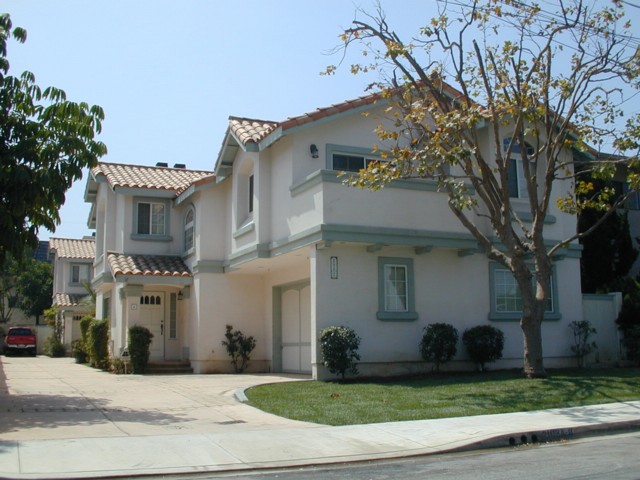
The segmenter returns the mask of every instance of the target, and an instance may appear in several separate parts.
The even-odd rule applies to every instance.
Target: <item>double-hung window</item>
[[[79,285],[89,281],[89,265],[85,264],[75,264],[71,266],[71,279],[69,283]]]
[[[515,278],[510,270],[496,264],[490,264],[490,273],[491,307],[490,319],[495,320],[519,320],[522,314],[522,294]],[[560,314],[557,307],[557,290],[554,270],[550,279],[550,284],[545,311],[545,319],[550,320],[555,320],[560,319]]]
[[[165,235],[165,203],[145,202],[138,202],[137,207],[138,217],[137,224],[137,233],[143,235]]]
[[[413,260],[408,258],[378,257],[378,311],[377,318],[381,320],[389,320],[408,321],[417,319],[418,315],[415,311]]]
[[[150,241],[171,241],[170,230],[169,200],[163,199],[147,198],[141,197],[133,199],[133,216],[132,233],[131,238],[135,240]]]

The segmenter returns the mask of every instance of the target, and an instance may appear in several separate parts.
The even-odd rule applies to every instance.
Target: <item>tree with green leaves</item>
[[[17,303],[17,299],[15,289],[15,274],[14,270],[8,262],[4,266],[0,267],[0,324],[7,324],[11,319],[12,315]]]
[[[36,324],[39,324],[39,320],[45,310],[49,309],[52,303],[53,283],[50,263],[39,261],[33,258],[27,258],[22,263],[19,270],[16,275],[15,289],[17,294],[18,300],[17,305],[26,315],[36,317]]]
[[[521,327],[524,339],[524,372],[527,377],[545,377],[542,324],[548,300],[554,256],[598,227],[599,221],[584,232],[568,232],[564,238],[551,240],[544,234],[550,206],[554,204],[572,216],[589,207],[612,213],[624,200],[609,189],[597,190],[589,179],[578,176],[574,161],[579,159],[590,178],[612,178],[620,157],[597,155],[599,148],[615,148],[625,155],[630,191],[636,191],[640,184],[637,152],[640,145],[640,113],[623,111],[627,92],[635,93],[639,86],[640,53],[621,1],[607,3],[600,9],[578,0],[537,4],[512,0],[472,0],[468,2],[438,2],[438,14],[407,42],[390,27],[382,10],[356,18],[342,36],[344,55],[357,46],[366,58],[350,67],[353,73],[373,73],[378,76],[372,85],[387,104],[386,117],[376,130],[382,145],[374,146],[387,161],[373,162],[346,183],[375,190],[400,178],[432,179],[447,197],[450,210],[478,242],[486,257],[511,271],[519,288],[522,304]],[[335,73],[337,66],[329,66],[326,73]]]
[[[65,194],[74,181],[82,177],[82,169],[95,166],[101,156],[106,153],[106,146],[95,138],[100,131],[104,115],[101,107],[68,101],[64,91],[54,87],[42,89],[37,85],[33,73],[26,71],[18,76],[9,75],[10,66],[7,56],[7,47],[11,38],[21,43],[25,42],[27,34],[23,28],[14,28],[8,14],[1,14],[0,19],[0,157],[2,161],[0,172],[0,265],[4,264],[8,254],[20,259],[25,249],[36,247],[38,242],[38,230],[43,227],[53,232],[60,221],[59,210],[65,200]]]

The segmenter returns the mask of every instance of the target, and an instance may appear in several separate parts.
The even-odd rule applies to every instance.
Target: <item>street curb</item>
[[[245,393],[247,389],[247,387],[243,388],[240,388],[235,390],[233,394],[234,398],[241,403],[247,403],[248,399]]]
[[[640,431],[640,419],[636,420],[623,421],[573,427],[510,433],[500,435],[459,447],[452,448],[438,453],[449,453],[488,449],[503,448],[526,445],[531,445],[563,441],[574,440],[581,438],[603,434],[623,433],[636,431]]]

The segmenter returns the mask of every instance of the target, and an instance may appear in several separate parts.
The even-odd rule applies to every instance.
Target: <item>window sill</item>
[[[174,239],[170,236],[166,235],[161,235],[139,234],[131,234],[131,240],[138,241],[143,241],[166,242],[170,242]]]
[[[252,219],[251,221],[250,219],[249,223],[244,224],[233,233],[233,238],[235,239],[255,230],[255,224]]]
[[[378,320],[385,321],[391,321],[408,322],[417,320],[419,316],[417,312],[383,312],[379,311],[376,316]]]
[[[190,257],[195,254],[195,247],[193,247],[183,252],[182,257],[184,259]]]

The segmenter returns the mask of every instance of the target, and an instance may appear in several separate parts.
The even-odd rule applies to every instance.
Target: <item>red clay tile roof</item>
[[[50,238],[50,250],[54,250],[59,258],[86,259],[95,259],[95,240],[91,239],[77,239],[55,238]]]
[[[191,170],[179,168],[157,167],[134,165],[107,163],[100,163],[98,166],[92,169],[92,174],[96,177],[103,175],[107,180],[109,184],[112,188],[121,187],[163,190],[173,191],[179,193],[186,189],[193,183],[205,177],[214,175],[212,171],[205,171]]]
[[[54,305],[65,307],[74,307],[79,305],[81,300],[87,295],[81,295],[62,293],[57,293],[54,297]]]
[[[253,119],[238,117],[229,117],[230,122],[229,129],[240,142],[245,145],[251,142],[257,143],[266,137],[272,132],[280,127],[284,130],[309,123],[330,116],[375,103],[382,98],[381,94],[375,93],[326,107],[320,108],[312,112],[298,116],[289,118],[280,122]]]
[[[129,255],[112,252],[108,252],[108,261],[112,272],[114,276],[125,275],[153,276],[192,277],[191,273],[180,256],[143,255]]]

